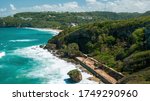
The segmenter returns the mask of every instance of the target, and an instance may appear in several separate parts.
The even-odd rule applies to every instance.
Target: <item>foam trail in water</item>
[[[52,29],[44,29],[40,28],[42,29],[38,28],[33,28],[27,27],[24,29],[30,29],[34,30],[41,31],[51,32],[51,34],[56,35],[60,32],[59,31]]]
[[[6,55],[5,52],[0,52],[0,58],[4,57]]]
[[[37,39],[23,39],[19,40],[9,40],[9,42],[27,42],[38,41]]]
[[[49,52],[46,50],[44,50],[40,48],[37,46],[32,46],[34,47],[30,47],[16,50],[15,51],[14,53],[25,57],[32,58],[36,61],[39,62],[39,65],[38,65],[32,69],[29,73],[25,74],[26,77],[33,78],[41,78],[43,79],[43,83],[58,84],[62,84],[66,83],[65,80],[66,79],[70,78],[69,77],[67,74],[70,70],[75,69],[75,65],[71,63],[69,63],[54,56]],[[82,84],[95,83],[97,82],[90,81],[86,79],[92,75],[85,74],[87,73],[82,73],[83,77],[83,79],[80,83]]]

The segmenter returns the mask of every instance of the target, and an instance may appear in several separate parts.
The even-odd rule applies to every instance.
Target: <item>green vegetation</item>
[[[141,73],[143,82],[141,83],[145,83],[150,82],[150,79],[148,79],[149,74],[145,75],[144,72],[148,73],[144,70],[147,69],[150,65],[150,16],[146,16],[144,17],[133,18],[125,20],[107,21],[101,22],[101,21],[80,26],[76,27],[72,27],[65,30],[58,35],[53,38],[49,40],[48,44],[55,44],[57,48],[56,48],[58,51],[69,52],[69,54],[75,54],[72,56],[80,55],[77,53],[83,53],[88,55],[96,59],[100,62],[105,64],[127,75],[127,79],[129,74],[129,76],[135,75],[138,77],[132,79],[137,79],[140,74],[136,75],[137,73]],[[139,80],[135,80],[130,79],[128,80],[123,80],[128,82],[125,83],[137,83],[135,82]],[[63,47],[65,46],[66,48]]]
[[[82,53],[86,54],[96,59],[100,62],[105,64],[123,73],[127,76],[121,83],[138,83],[140,79],[142,83],[150,83],[150,72],[149,68],[150,64],[150,11],[148,11],[144,13],[125,13],[103,12],[80,12],[76,13],[70,12],[62,12],[64,13],[56,12],[32,12],[20,13],[16,14],[12,17],[8,17],[0,18],[0,27],[33,27],[48,28],[63,29],[64,31],[60,33],[56,36],[49,40],[47,45],[44,47],[50,51],[52,50],[57,53],[61,56],[66,58],[67,57],[72,58],[76,56],[82,55]]]
[[[0,18],[0,27],[32,27],[43,28],[47,28],[64,29],[73,26],[79,25],[83,25],[89,23],[97,21],[115,20],[122,19],[126,19],[140,16],[143,14],[139,13],[123,13],[105,12],[81,12],[77,13],[69,12],[35,12],[26,12],[24,13],[19,13],[15,14],[12,18],[11,16],[3,18]],[[146,13],[145,15],[147,15]]]
[[[150,84],[150,67],[148,67],[140,71],[134,73],[130,75],[129,75],[123,79],[118,82],[119,83],[123,83],[136,84],[134,83],[139,84]]]
[[[142,69],[146,67],[150,66],[150,50],[146,50],[148,51],[144,51],[136,53],[133,54],[124,60],[125,66],[124,65],[124,70],[133,72],[138,71],[141,69]]]

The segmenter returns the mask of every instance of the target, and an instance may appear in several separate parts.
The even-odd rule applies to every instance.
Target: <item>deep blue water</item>
[[[39,48],[40,43],[41,44],[46,44],[49,39],[53,37],[56,33],[52,32],[35,30],[36,29],[16,28],[0,28],[0,84],[41,84],[46,83],[55,84],[72,83],[72,82],[68,80],[68,77],[67,72],[75,68],[74,64],[68,63],[54,56],[45,50]],[[83,76],[84,74],[83,79],[80,83],[94,83],[86,79],[89,75],[83,73],[82,72]]]
[[[26,76],[19,74],[24,72],[21,71],[25,70],[27,71],[29,70],[34,66],[38,65],[38,63],[32,58],[25,57],[14,53],[15,50],[19,49],[36,45],[42,44],[46,44],[46,43],[53,35],[53,33],[49,32],[39,31],[31,29],[19,28],[0,28],[0,52],[6,53],[5,54],[5,56],[1,57],[0,60],[0,83],[40,83],[41,81],[41,79],[39,78],[27,78]]]

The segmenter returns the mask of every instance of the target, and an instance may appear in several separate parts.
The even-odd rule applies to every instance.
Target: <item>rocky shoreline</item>
[[[67,56],[65,55],[64,57],[64,54],[66,54],[61,51],[57,50],[56,45],[54,44],[49,44],[51,45],[48,44],[44,45],[40,45],[39,47],[47,50],[52,54],[57,57],[61,59],[70,63],[74,64],[76,68],[80,70],[80,71],[88,74],[92,76],[88,78],[88,80],[93,81],[97,83],[103,83],[100,81],[101,80],[96,77],[86,69],[82,66],[81,66],[79,62],[77,61],[72,57]],[[43,28],[41,29],[48,30],[52,31],[52,29],[55,34],[55,32],[59,33],[63,31],[61,30],[59,30],[47,28]]]
[[[49,51],[50,53],[59,58],[63,60],[74,64],[76,67],[78,69],[82,72],[86,73],[92,76],[86,79],[88,79],[88,80],[96,82],[101,84],[103,82],[99,81],[101,80],[96,77],[86,69],[82,66],[81,66],[79,62],[78,62],[74,59],[69,57],[65,57],[61,55],[61,53],[57,50],[53,48],[51,49],[47,49],[46,46],[47,45],[41,45],[38,47],[45,49]],[[68,70],[68,72],[69,72],[69,71]]]

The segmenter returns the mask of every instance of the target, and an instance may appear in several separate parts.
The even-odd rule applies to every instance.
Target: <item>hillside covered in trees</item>
[[[100,62],[109,66],[122,73],[127,76],[119,83],[150,83],[150,11],[143,13],[125,13],[103,12],[73,12],[34,12],[18,13],[13,16],[3,17],[5,18],[0,18],[0,27],[26,27],[49,28],[53,28],[65,30],[63,32],[49,40],[45,48],[49,50],[58,50],[58,54],[64,57],[73,57],[78,56],[83,54],[87,54],[89,56],[94,58]]]
[[[48,49],[52,50],[53,49],[57,49],[59,54],[64,57],[72,57],[80,55],[83,53],[96,59],[100,62],[105,64],[126,75],[126,79],[125,77],[120,83],[150,83],[150,19],[149,12],[148,12],[143,15],[144,16],[123,20],[118,20],[102,21],[104,22],[99,21],[85,25],[78,26],[69,28],[65,30],[58,35],[49,40],[48,43],[45,48]]]
[[[0,27],[30,27],[47,28],[53,28],[62,29],[67,28],[69,27],[78,25],[82,25],[93,22],[111,20],[126,19],[131,18],[138,17],[143,15],[143,13],[123,13],[105,12],[100,12],[96,11],[94,12],[77,12],[79,13],[73,12],[75,13],[71,12],[32,12],[18,13],[13,16],[3,17],[5,18],[0,18]],[[145,12],[144,14],[146,15]]]

